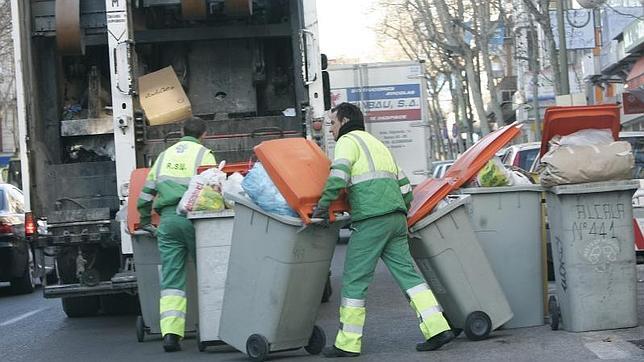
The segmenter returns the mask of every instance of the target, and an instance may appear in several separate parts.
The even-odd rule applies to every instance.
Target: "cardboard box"
[[[158,71],[141,76],[138,81],[139,85],[139,96],[140,102],[150,125],[159,125],[173,123],[182,121],[192,116],[191,104],[180,83],[172,67],[169,66]]]

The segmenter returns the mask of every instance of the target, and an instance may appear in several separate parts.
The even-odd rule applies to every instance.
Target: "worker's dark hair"
[[[198,117],[191,117],[184,122],[183,127],[183,132],[184,136],[188,136],[196,138],[200,138],[206,131],[206,122]]]
[[[334,113],[336,113],[337,119],[341,121],[345,118],[349,119],[349,121],[356,122],[364,125],[364,117],[362,112],[360,108],[353,104],[347,102],[343,102],[330,110]]]

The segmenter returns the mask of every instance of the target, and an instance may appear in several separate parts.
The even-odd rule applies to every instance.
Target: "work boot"
[[[416,344],[416,351],[431,351],[436,350],[456,338],[454,334],[450,329],[446,331],[442,332],[435,336],[422,343]]]
[[[165,351],[166,352],[173,352],[180,351],[181,349],[180,341],[181,337],[175,334],[169,333],[170,334],[166,334],[163,338],[163,347]]]
[[[342,350],[334,346],[330,346],[332,347],[325,347],[323,351],[323,355],[327,358],[333,358],[352,357],[356,357],[360,356],[360,353],[350,352]]]

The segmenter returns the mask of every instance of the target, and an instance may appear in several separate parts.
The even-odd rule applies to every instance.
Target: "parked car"
[[[439,161],[433,162],[432,173],[432,178],[443,178],[447,170],[454,162],[454,160],[446,160],[444,161]]]
[[[25,234],[25,221],[24,200],[22,192],[15,186],[8,184],[0,184],[0,281],[6,282],[10,282],[12,291],[17,294],[31,293],[34,289],[34,277],[33,258],[30,246]]]
[[[531,167],[533,166],[534,162],[539,156],[540,142],[533,142],[529,143],[523,143],[509,146],[503,155],[502,160],[503,164],[517,167],[527,171],[532,171]]]

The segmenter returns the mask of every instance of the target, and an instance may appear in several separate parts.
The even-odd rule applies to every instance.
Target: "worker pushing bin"
[[[139,221],[139,215],[135,202],[129,201],[128,206],[128,229],[132,237],[133,254],[136,267],[136,272],[139,300],[141,308],[141,315],[136,318],[136,332],[138,341],[143,342],[147,333],[161,336],[159,306],[161,259],[156,237],[147,231],[137,230]],[[186,285],[188,302],[185,327],[186,332],[195,332],[198,318],[196,275],[194,260],[188,260],[186,267],[187,272]],[[130,200],[137,200],[145,182],[149,169],[137,169],[131,173],[129,190]],[[158,224],[158,215],[154,214],[152,218],[154,224]]]
[[[503,328],[516,328],[543,325],[544,321],[543,252],[541,233],[541,202],[544,189],[538,185],[521,185],[523,186],[470,188],[461,189],[461,193],[471,196],[468,211],[477,238],[508,300],[514,316],[510,321],[504,324]]]
[[[304,224],[300,218],[278,215],[264,211],[247,198],[236,195],[226,195],[227,199],[235,201],[235,214],[230,257],[219,333],[223,341],[237,349],[246,352],[253,360],[263,360],[271,353],[304,347],[311,354],[319,354],[327,341],[324,332],[320,327],[314,325],[325,285],[339,230],[343,223],[339,220],[328,227]]]
[[[426,216],[411,227],[410,249],[412,256],[442,307],[447,318],[453,328],[463,330],[470,340],[479,340],[487,338],[491,332],[510,320],[513,315],[507,300],[480,246],[467,214],[465,207],[471,200],[469,195],[451,197],[447,205]]]
[[[299,138],[266,141],[255,147],[255,153],[269,176],[288,204],[300,217],[278,215],[265,211],[245,196],[225,194],[226,198],[235,202],[235,213],[229,262],[219,334],[222,340],[257,361],[265,360],[269,353],[304,348],[311,354],[319,354],[326,343],[324,330],[314,325],[322,297],[340,227],[344,226],[349,216],[343,213],[348,209],[344,198],[332,203],[330,208],[333,212],[330,226],[324,227],[313,224],[310,216],[322,190],[329,173],[330,161],[315,143]],[[336,220],[335,213],[341,214]]]
[[[557,297],[551,296],[549,300],[549,310],[552,329],[558,329],[561,322],[566,330],[574,332],[634,327],[638,325],[637,304],[637,280],[632,217],[632,196],[639,185],[638,181],[629,180],[556,186],[547,192],[547,206],[549,218],[557,293]]]

